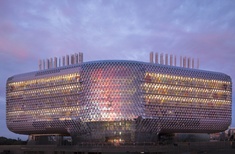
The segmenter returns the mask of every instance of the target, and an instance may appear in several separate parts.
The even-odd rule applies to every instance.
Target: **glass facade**
[[[95,140],[102,141],[121,141],[119,142],[145,140],[154,134],[165,133],[189,132],[208,133],[218,132],[227,129],[231,121],[231,115],[232,87],[231,78],[225,74],[163,65],[132,61],[96,61],[47,70],[18,75],[9,78],[6,85],[7,115],[7,125],[10,130],[16,133],[25,134],[55,134],[70,135],[77,141]]]

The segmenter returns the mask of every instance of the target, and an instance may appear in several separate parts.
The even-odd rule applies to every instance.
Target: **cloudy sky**
[[[235,0],[150,0],[146,1],[140,0],[47,0],[0,0],[0,88],[0,136],[26,139],[27,137],[12,133],[7,129],[5,119],[5,86],[7,78],[16,74],[33,71],[38,69],[38,59],[43,59],[56,56],[60,57],[64,55],[80,52],[84,52],[84,61],[98,60],[103,59],[119,59],[145,61],[149,61],[149,51],[172,54],[179,56],[195,57],[200,59],[200,69],[222,72],[229,75],[235,80]],[[235,126],[235,117],[231,125]],[[233,111],[233,118],[235,114]]]

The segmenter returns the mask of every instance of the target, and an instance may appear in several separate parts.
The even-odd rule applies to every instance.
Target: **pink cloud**
[[[0,38],[0,49],[1,53],[5,54],[6,55],[11,56],[22,59],[23,60],[28,58],[32,55],[28,50],[22,43],[23,42],[13,40],[9,40],[5,38],[4,40],[4,38]]]

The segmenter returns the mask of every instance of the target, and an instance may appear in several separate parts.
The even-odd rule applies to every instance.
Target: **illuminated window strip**
[[[223,100],[208,99],[202,98],[194,98],[192,97],[188,98],[190,97],[174,96],[159,95],[151,94],[147,94],[143,97],[145,97],[145,99],[150,99],[151,97],[155,99],[156,100],[158,99],[171,101],[175,101],[175,102],[184,100],[186,102],[193,102],[200,103],[204,102],[202,103],[218,102],[223,102],[225,104],[231,104],[231,101]],[[167,98],[172,98],[170,99]]]
[[[214,80],[209,80],[198,78],[196,78],[192,77],[194,78],[188,77],[178,76],[163,74],[155,73],[151,73],[147,72],[145,75],[145,77],[149,75],[152,77],[156,78],[156,80],[159,76],[160,77],[173,80],[176,79],[178,79],[182,81],[186,80],[189,81],[196,81],[210,83],[214,84],[214,83],[218,82],[224,84],[228,84],[230,85],[231,83],[226,81]]]

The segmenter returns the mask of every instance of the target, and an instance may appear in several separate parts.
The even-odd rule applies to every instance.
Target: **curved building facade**
[[[94,61],[46,70],[17,75],[8,78],[6,87],[7,125],[10,130],[16,133],[32,135],[33,134],[50,134],[71,135],[74,141],[104,141],[108,142],[119,141],[123,142],[146,141],[153,141],[156,136],[160,133],[211,133],[223,131],[227,129],[231,122],[232,86],[231,78],[227,74],[164,65],[133,61]]]

